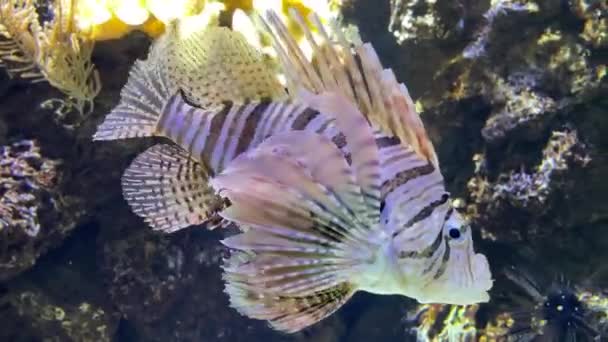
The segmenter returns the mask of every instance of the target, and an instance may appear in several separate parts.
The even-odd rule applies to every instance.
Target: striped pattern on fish
[[[453,209],[440,172],[436,155],[404,85],[398,83],[390,69],[383,69],[371,44],[356,45],[354,50],[361,63],[354,62],[348,46],[335,47],[314,13],[308,20],[314,24],[322,42],[317,42],[298,13],[292,10],[291,16],[299,24],[315,54],[316,64],[308,61],[277,15],[271,12],[266,19],[258,18],[273,39],[273,45],[280,58],[291,94],[319,112],[336,119],[332,124],[344,135],[343,139],[329,135],[349,148],[351,153],[340,152],[345,159],[328,159],[323,162],[325,168],[336,168],[346,164],[345,176],[354,176],[358,190],[350,201],[343,201],[332,180],[317,179],[308,169],[314,169],[321,161],[309,158],[301,162],[302,173],[290,167],[291,161],[273,149],[290,151],[290,146],[278,143],[273,135],[257,147],[245,151],[211,182],[231,200],[232,205],[220,213],[227,219],[251,228],[246,232],[227,239],[224,244],[248,257],[243,264],[233,256],[225,268],[226,289],[232,306],[246,316],[267,320],[274,328],[289,332],[297,331],[330,315],[356,291],[406,295],[424,303],[443,303],[465,305],[489,300],[487,290],[493,285],[486,256],[474,252],[470,228],[466,221]],[[323,150],[328,136],[319,135],[308,143],[308,150]],[[283,140],[298,141],[302,136],[295,132],[276,132]],[[361,238],[357,222],[366,222],[367,237]],[[325,302],[301,301],[309,297],[324,298]],[[326,234],[327,230],[341,233],[336,240]],[[353,213],[352,217],[344,221],[341,212]],[[285,174],[301,174],[287,182]],[[370,127],[381,127],[371,135]],[[328,298],[321,295],[327,292],[335,294]],[[321,196],[314,189],[323,189]],[[293,158],[296,153],[286,153]]]
[[[228,292],[233,307],[248,316],[269,321],[275,328],[290,332],[296,331],[329,315],[356,291],[362,290],[382,294],[403,294],[427,303],[441,297],[443,302],[458,304],[485,300],[487,286],[487,260],[472,252],[470,231],[452,208],[440,174],[428,160],[421,159],[399,141],[376,130],[373,135],[368,124],[357,119],[363,116],[336,99],[334,103],[313,104],[314,108],[338,119],[332,124],[345,135],[346,146],[352,146],[352,162],[347,162],[343,152],[337,152],[343,158],[315,158],[313,151],[322,151],[337,147],[330,137],[319,135],[314,139],[305,140],[298,131],[277,132],[258,146],[242,153],[210,182],[231,201],[231,206],[220,213],[226,219],[250,228],[244,233],[228,238],[224,244],[249,256],[244,264],[232,257],[225,268]],[[317,170],[320,164],[329,169],[345,167],[343,178],[352,178],[357,189],[353,199],[345,201],[335,178],[324,180],[308,170]],[[328,303],[308,303],[299,299],[319,296],[327,291],[339,294]],[[299,156],[289,142],[306,144],[308,154],[294,167],[292,158]],[[336,106],[349,113],[350,122],[341,121],[331,108]],[[373,188],[381,194],[381,204],[374,203]],[[444,277],[454,275],[459,272],[453,284]],[[333,98],[329,95],[314,95],[315,99]],[[335,290],[340,287],[349,290],[344,293]]]
[[[322,135],[333,141],[350,163],[350,153],[344,134],[337,129],[333,118],[301,104],[290,102],[252,102],[242,105],[228,104],[218,112],[212,113],[192,106],[175,95],[169,101],[159,123],[158,132],[170,138],[204,165],[208,165],[212,173],[218,173],[238,155],[257,146],[267,138],[278,133],[294,130],[304,130]],[[398,138],[388,136],[377,129],[374,134],[379,151],[381,176],[381,195],[375,201],[383,201],[385,209],[391,209],[396,206],[407,207],[409,201],[417,195],[411,193],[412,189],[426,189],[422,186],[412,186],[406,183],[411,180],[417,184],[432,182],[434,186],[443,189],[443,179],[439,171],[427,161],[420,159],[412,149],[401,144]]]
[[[293,15],[314,51],[316,63],[308,61],[276,14],[271,14],[262,22],[271,36],[287,79],[290,99],[276,83],[257,54],[235,37],[237,44],[222,44],[234,34],[224,29],[209,29],[203,36],[195,34],[183,44],[167,44],[167,65],[159,65],[166,54],[155,50],[153,61],[136,63],[122,94],[121,103],[110,113],[93,138],[103,140],[162,135],[174,144],[158,144],[138,156],[123,176],[123,193],[127,201],[154,229],[169,232],[220,217],[224,220],[207,226],[235,222],[243,231],[223,241],[234,252],[223,268],[231,306],[249,317],[268,320],[275,329],[293,332],[319,321],[339,308],[357,291],[406,295],[424,303],[469,304],[486,301],[492,283],[487,258],[474,252],[470,227],[453,207],[445,190],[437,156],[405,86],[397,82],[392,70],[383,68],[371,44],[358,44],[351,50],[342,37],[336,46],[313,13],[310,19],[320,34],[313,35],[295,11]],[[221,89],[232,89],[226,75],[234,75],[233,70],[209,69],[194,79],[182,70],[196,72],[198,63],[212,68],[222,60],[208,62],[209,58],[237,56],[228,64],[246,75],[245,92],[234,88],[235,99],[227,99]],[[215,44],[223,49],[221,54],[209,53]],[[167,71],[180,73],[168,78]],[[201,36],[206,44],[196,44]]]
[[[347,155],[348,151],[343,134],[336,129],[334,119],[299,103],[290,101],[280,102],[261,101],[242,104],[228,103],[221,110],[213,112],[204,110],[193,106],[184,101],[179,94],[170,98],[160,118],[157,130],[159,134],[169,138],[191,154],[194,159],[209,167],[213,173],[218,173],[232,160],[240,154],[258,145],[267,138],[277,133],[293,130],[304,130],[320,134],[331,139]]]

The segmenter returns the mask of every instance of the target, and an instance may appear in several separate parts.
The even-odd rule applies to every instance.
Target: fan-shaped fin
[[[131,70],[126,85],[122,88],[120,102],[106,117],[93,136],[93,140],[110,140],[139,137],[153,136],[157,134],[157,125],[163,113],[165,105],[169,98],[176,89],[172,89],[164,73],[158,68],[143,61],[136,61]]]
[[[189,156],[183,149],[173,145],[160,144],[150,148],[138,156],[125,172],[122,178],[123,195],[136,214],[142,217],[154,229],[166,232],[172,232],[196,224],[202,224],[212,219],[210,228],[219,221],[219,217],[214,214],[223,208],[224,203],[214,192],[208,184],[208,175],[203,167],[193,160]]]
[[[339,150],[328,138],[305,131],[294,131],[273,136],[254,149],[239,156],[220,174],[210,181],[214,188],[229,199],[230,205],[219,215],[245,228],[245,232],[225,239],[223,243],[235,251],[225,267],[226,290],[234,307],[242,313],[252,318],[269,320],[271,325],[277,329],[292,332],[299,330],[322,319],[340,307],[357,289],[347,281],[360,267],[373,258],[376,247],[371,236],[376,235],[358,209],[363,204],[363,195],[355,180],[352,170]],[[305,154],[295,154],[304,150]]]
[[[223,27],[212,26],[204,28],[190,29],[191,19],[185,19],[180,22],[175,22],[168,26],[166,42],[163,46],[165,53],[161,55],[155,52],[156,59],[161,60],[173,81],[183,90],[187,99],[199,107],[207,109],[217,108],[227,101],[239,103],[249,100],[271,99],[275,100],[284,99],[286,94],[284,88],[279,82],[269,65],[255,48],[248,44],[245,38],[242,34]]]

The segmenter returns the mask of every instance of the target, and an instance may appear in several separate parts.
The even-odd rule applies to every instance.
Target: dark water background
[[[488,256],[496,279],[491,302],[478,310],[477,323],[479,331],[500,312],[528,312],[545,319],[533,307],[543,301],[522,299],[522,289],[504,276],[503,270],[514,266],[517,273],[530,275],[545,296],[561,291],[578,294],[585,289],[607,297],[608,225],[608,97],[601,67],[608,63],[606,29],[607,6],[598,1],[536,1],[538,12],[507,10],[489,20],[490,1],[378,1],[345,1],[343,12],[346,22],[358,25],[363,40],[373,42],[384,65],[393,68],[398,79],[406,83],[414,99],[424,105],[423,120],[436,147],[448,189],[463,202],[462,210],[471,215],[477,249]],[[92,143],[90,138],[96,126],[116,103],[133,61],[146,55],[150,40],[141,33],[133,33],[120,40],[98,43],[93,60],[100,71],[104,87],[92,115],[76,130],[67,130],[54,120],[52,113],[39,107],[41,101],[60,94],[44,83],[34,85],[0,76],[0,146],[27,139],[39,140],[43,157],[61,161],[56,192],[59,213],[43,208],[43,223],[39,237],[31,239],[7,230],[0,232],[0,341],[415,341],[407,319],[417,309],[414,301],[403,297],[357,294],[338,313],[302,333],[287,335],[272,331],[264,323],[243,318],[228,306],[220,274],[221,258],[228,254],[218,242],[224,235],[193,227],[168,236],[154,233],[130,211],[120,192],[120,176],[133,158],[154,143],[152,139],[129,142]],[[583,320],[607,338],[608,299],[605,308],[594,311],[581,302],[587,313]],[[431,26],[417,22],[408,30],[398,22],[389,28],[391,16],[398,19],[408,13],[419,18],[428,15],[435,19]],[[483,52],[471,59],[462,58],[462,53],[477,40],[481,41],[488,26]],[[544,44],[538,41],[547,32],[561,32],[561,38]],[[413,37],[400,42],[393,32],[409,33]],[[560,160],[566,166],[539,168]],[[577,332],[578,341],[592,340],[590,336]],[[532,335],[513,335],[513,340],[527,340]],[[535,182],[524,182],[517,175],[529,175]],[[560,139],[562,135],[575,136],[574,142]],[[562,334],[552,334],[550,340],[560,340]],[[434,333],[443,329],[438,322]],[[551,320],[563,325],[567,320]]]

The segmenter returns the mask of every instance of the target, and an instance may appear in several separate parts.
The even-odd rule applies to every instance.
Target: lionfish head
[[[468,305],[481,302],[487,302],[489,298],[488,291],[492,286],[492,277],[487,259],[484,254],[474,253],[471,228],[466,220],[456,210],[450,210],[443,226],[442,232],[444,248],[444,253],[439,270],[421,290],[422,297],[417,299],[422,303],[436,303],[462,305]]]
[[[400,269],[403,271],[407,289],[405,294],[416,299],[421,303],[433,303],[463,305],[468,305],[481,302],[487,302],[489,298],[488,292],[493,283],[488,262],[485,256],[474,251],[471,230],[466,220],[446,202],[446,211],[426,222],[436,224],[437,229],[428,229],[426,234],[415,239],[404,236],[396,238],[395,245],[412,251],[412,243],[420,244],[423,240],[428,247],[414,252],[401,252],[399,258]]]

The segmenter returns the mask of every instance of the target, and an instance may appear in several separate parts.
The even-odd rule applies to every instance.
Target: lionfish
[[[383,68],[371,43],[349,44],[340,32],[332,39],[314,13],[308,18],[315,35],[296,11],[290,12],[312,48],[314,58],[309,61],[278,16],[272,12],[253,18],[271,38],[288,85],[284,88],[262,54],[246,42],[242,35],[227,28],[211,27],[202,30],[190,29],[185,22],[172,24],[152,48],[146,61],[136,61],[121,95],[121,100],[96,131],[95,141],[160,135],[167,140],[138,155],[122,176],[123,195],[133,210],[153,228],[167,233],[201,223],[213,227],[227,222],[236,224],[241,232],[222,241],[232,252],[223,267],[230,305],[248,317],[267,320],[274,329],[294,333],[323,319],[343,305],[356,291],[409,296],[423,303],[471,304],[488,301],[492,280],[486,256],[474,252],[470,225],[451,205],[449,193],[445,190],[436,154],[405,86],[397,82],[392,70]]]

